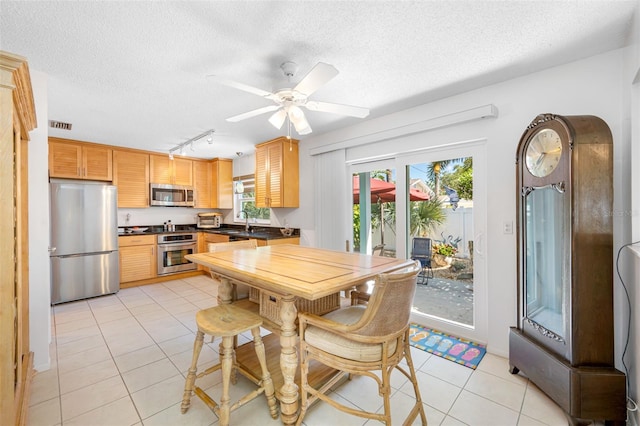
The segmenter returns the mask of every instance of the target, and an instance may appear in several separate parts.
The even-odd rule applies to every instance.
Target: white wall
[[[48,117],[47,78],[46,74],[31,70],[31,79],[37,118],[37,128],[30,133],[30,140],[28,149],[29,185],[28,191],[29,209],[29,265],[30,299],[29,303],[30,315],[30,350],[34,352],[34,369],[41,371],[50,368],[49,345],[51,338],[50,291],[50,276],[48,247],[49,243],[49,199],[48,176]]]
[[[625,114],[622,103],[623,91],[629,89],[621,83],[621,73],[625,56],[625,50],[617,50],[608,53],[530,75],[357,124],[344,129],[306,139],[301,145],[301,188],[313,188],[313,158],[308,152],[319,147],[400,128],[424,120],[468,110],[482,105],[494,104],[500,113],[498,117],[473,121],[429,131],[399,136],[394,139],[369,144],[364,148],[352,150],[365,152],[370,157],[463,141],[486,139],[488,164],[487,186],[488,192],[487,239],[486,243],[488,292],[488,351],[504,356],[508,355],[508,328],[516,324],[516,245],[515,234],[503,234],[502,225],[506,220],[515,223],[515,155],[518,142],[527,125],[540,113],[553,113],[565,115],[591,114],[603,118],[611,128],[614,140],[614,152],[616,193],[628,193],[630,183],[627,178],[630,167],[628,154],[629,141],[622,129]],[[304,220],[316,210],[312,199],[305,199],[294,215],[304,227],[314,228],[314,224]],[[621,216],[614,221],[614,243],[616,247],[629,236],[624,234],[629,219]],[[624,200],[615,195],[614,210],[624,211]],[[616,353],[620,356],[623,344],[621,337],[616,335]],[[334,213],[348,215],[349,210]],[[349,239],[345,232],[341,240]]]

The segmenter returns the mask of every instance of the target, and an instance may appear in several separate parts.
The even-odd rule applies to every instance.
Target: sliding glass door
[[[432,248],[427,261],[423,259],[424,273],[420,276],[415,296],[412,317],[414,321],[439,330],[486,342],[487,320],[484,245],[484,233],[486,217],[486,196],[484,144],[472,143],[398,156],[389,160],[351,165],[350,171],[353,194],[352,216],[353,220],[353,252],[412,259],[414,238],[427,238]]]

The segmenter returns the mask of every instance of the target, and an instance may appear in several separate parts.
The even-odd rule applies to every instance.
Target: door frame
[[[486,139],[474,140],[454,143],[397,154],[393,157],[371,161],[348,163],[349,188],[352,184],[351,174],[380,169],[395,169],[397,183],[408,182],[407,165],[419,163],[429,163],[449,158],[473,157],[473,186],[474,262],[474,293],[473,326],[466,325],[419,313],[411,313],[411,320],[431,328],[482,343],[488,342],[488,302],[486,240],[487,218],[487,174]],[[408,238],[408,218],[407,185],[396,185],[396,258],[405,258],[409,257]],[[348,215],[352,217],[352,203],[350,201]],[[350,231],[350,239],[353,247],[353,235]]]

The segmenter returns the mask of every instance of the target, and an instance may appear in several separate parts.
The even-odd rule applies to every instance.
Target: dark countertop
[[[149,228],[143,232],[131,232],[132,227],[119,227],[119,229],[125,229],[124,233],[119,232],[118,236],[128,236],[151,235],[179,233],[192,232],[204,232],[214,234],[228,235],[231,237],[247,239],[253,239],[268,240],[273,239],[296,238],[300,238],[300,230],[295,228],[291,236],[283,236],[279,227],[267,227],[255,226],[251,227],[249,232],[245,231],[245,227],[241,225],[223,225],[219,228],[198,228],[194,225],[175,225],[176,231],[165,231],[162,226],[138,226],[138,228]]]

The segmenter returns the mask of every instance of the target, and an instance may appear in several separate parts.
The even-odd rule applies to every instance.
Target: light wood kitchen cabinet
[[[284,244],[290,244],[299,245],[300,243],[300,239],[299,237],[296,237],[292,238],[286,238],[276,239],[264,240],[258,239],[256,244],[260,247],[261,246],[270,246]]]
[[[226,159],[216,159],[206,162],[193,160],[193,174],[195,190],[195,208],[233,208],[232,160]]]
[[[113,155],[113,184],[118,186],[118,208],[144,208],[149,207],[149,155],[134,151],[118,150],[114,150]]]
[[[229,237],[228,235],[208,233],[206,232],[200,232],[198,238],[198,252],[200,253],[208,251],[208,243],[218,243],[229,242]],[[198,270],[207,270],[207,268],[199,264],[198,265]]]
[[[0,103],[2,110],[0,117],[0,216],[4,224],[0,227],[0,270],[2,274],[0,281],[0,425],[25,425],[29,405],[30,385],[33,374],[33,353],[30,349],[29,322],[29,237],[28,170],[29,132],[35,128],[37,123],[28,65],[26,58],[0,51]]]
[[[211,161],[193,161],[193,176],[195,192],[195,208],[211,208],[212,200],[212,187],[214,183],[212,179]]]
[[[112,181],[112,149],[105,146],[94,144],[86,144],[59,138],[49,138],[49,176],[56,178],[67,178],[93,180]]]
[[[193,161],[188,159],[180,158],[174,158],[172,161],[168,155],[150,155],[150,182],[156,184],[168,184],[193,186]]]
[[[288,139],[284,136],[256,145],[255,162],[255,201],[257,207],[299,207],[299,172],[298,141]]]
[[[119,243],[120,273],[120,282],[123,283],[148,279],[156,277],[157,273],[157,258],[156,235],[136,235],[134,236],[119,236]]]
[[[213,180],[211,200],[211,208],[222,208],[229,209],[233,208],[233,162],[229,159],[214,159],[212,162],[212,176]]]

